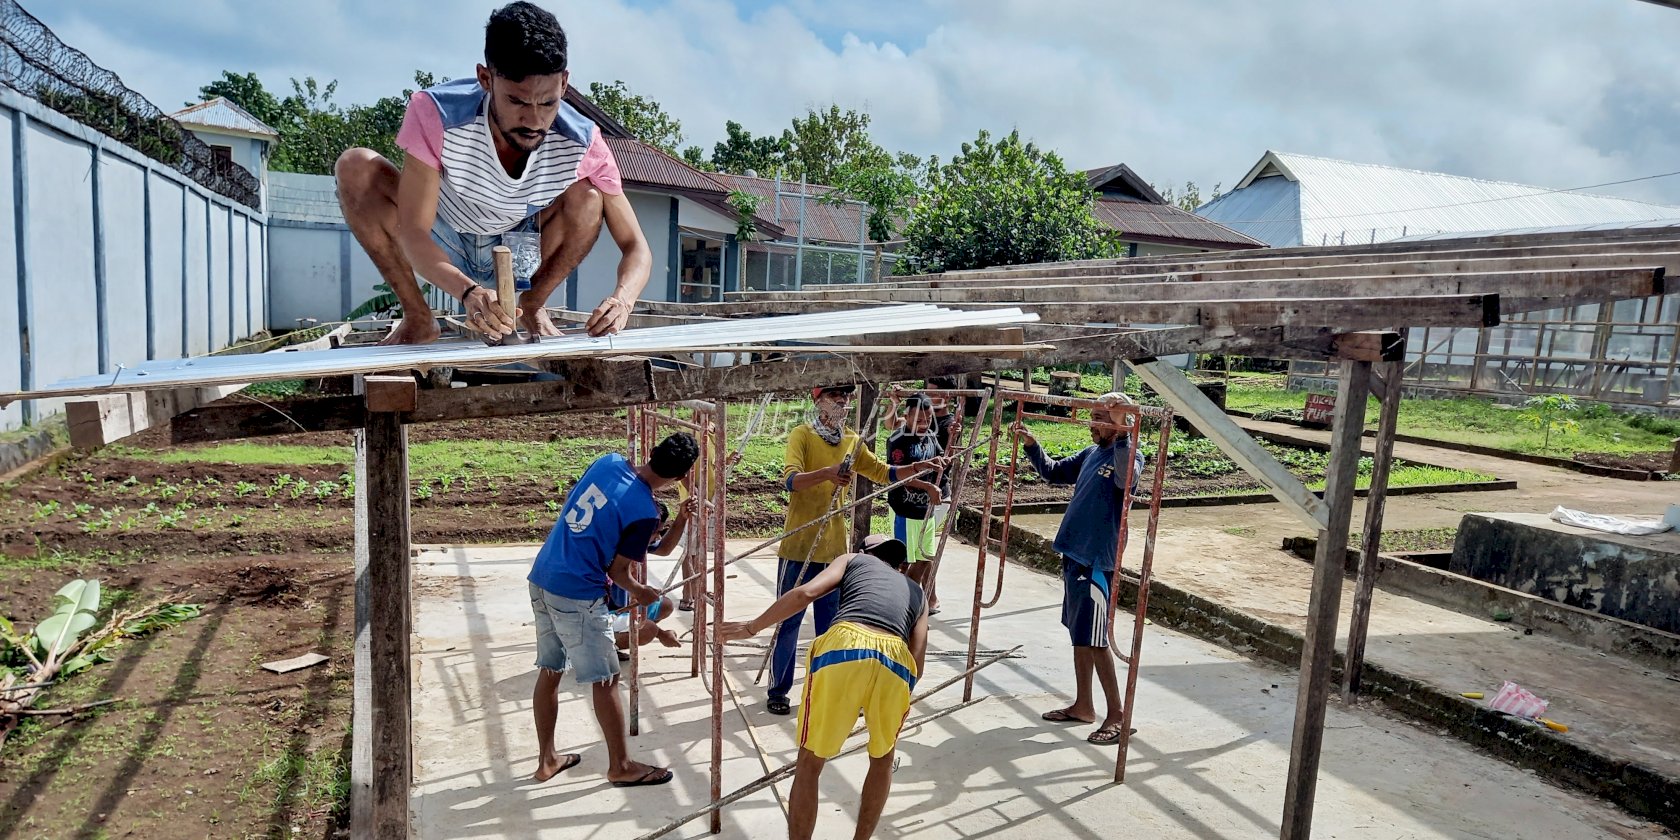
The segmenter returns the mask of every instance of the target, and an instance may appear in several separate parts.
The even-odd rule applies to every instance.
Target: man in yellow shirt
[[[878,484],[890,484],[903,475],[913,475],[938,466],[933,462],[919,462],[902,468],[885,466],[861,441],[857,433],[844,426],[852,404],[853,386],[813,387],[814,412],[811,420],[790,432],[784,456],[783,485],[790,492],[784,531],[795,530],[835,510],[846,510],[850,501],[850,486],[854,472]],[[835,515],[824,522],[783,539],[779,549],[778,598],[813,579],[847,549],[846,518]],[[772,645],[771,681],[766,709],[774,714],[787,715],[792,711],[788,699],[792,685],[799,634],[806,610],[802,609],[780,623]],[[838,607],[838,592],[832,592],[812,602],[817,634],[828,631]]]

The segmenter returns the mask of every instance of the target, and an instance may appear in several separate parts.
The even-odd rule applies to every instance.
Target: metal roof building
[[[1680,219],[1680,208],[1634,200],[1312,156],[1268,151],[1230,192],[1199,208],[1197,214],[1275,246],[1361,244],[1432,234],[1587,225],[1633,226],[1645,222]]]

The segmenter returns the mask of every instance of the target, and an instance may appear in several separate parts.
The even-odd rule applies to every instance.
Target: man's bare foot
[[[672,648],[679,647],[681,642],[673,631],[668,629],[660,629],[657,634],[657,638],[664,646]]]
[[[627,761],[622,765],[612,769],[607,774],[608,780],[616,786],[625,787],[663,784],[671,780],[671,772],[667,769],[632,761]]]
[[[545,782],[558,774],[577,765],[581,759],[580,754],[569,754],[544,756],[539,759],[539,766],[533,777],[536,782]]]
[[[378,343],[381,345],[418,345],[432,342],[439,337],[440,331],[435,319],[429,312],[422,316],[411,316],[406,315],[394,326],[389,334]]]
[[[531,337],[558,336],[562,334],[558,327],[553,323],[548,314],[543,302],[521,296],[519,303],[519,307],[522,313],[519,319],[519,326]]]

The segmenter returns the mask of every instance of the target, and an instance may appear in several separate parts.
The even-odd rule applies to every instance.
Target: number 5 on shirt
[[[576,503],[564,516],[570,530],[574,533],[581,533],[589,528],[597,511],[607,503],[607,497],[592,483],[590,486],[583,490]]]

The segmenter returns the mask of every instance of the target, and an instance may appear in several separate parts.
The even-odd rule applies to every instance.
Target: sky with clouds
[[[1124,161],[1153,183],[1234,184],[1268,148],[1569,189],[1680,170],[1680,12],[1633,0],[791,0],[538,0],[560,18],[572,40],[573,84],[619,79],[659,101],[682,122],[689,142],[710,148],[732,118],[756,133],[778,131],[807,108],[834,103],[871,112],[876,140],[891,149],[948,156],[980,129],[1018,130],[1082,169]],[[21,0],[47,26],[168,111],[180,106],[223,69],[256,72],[271,89],[289,90],[288,77],[338,79],[340,102],[368,101],[408,86],[415,68],[455,77],[469,75],[482,53],[482,24],[497,2],[358,0],[149,0]],[[1680,175],[1605,188],[1599,192],[1680,205]]]

